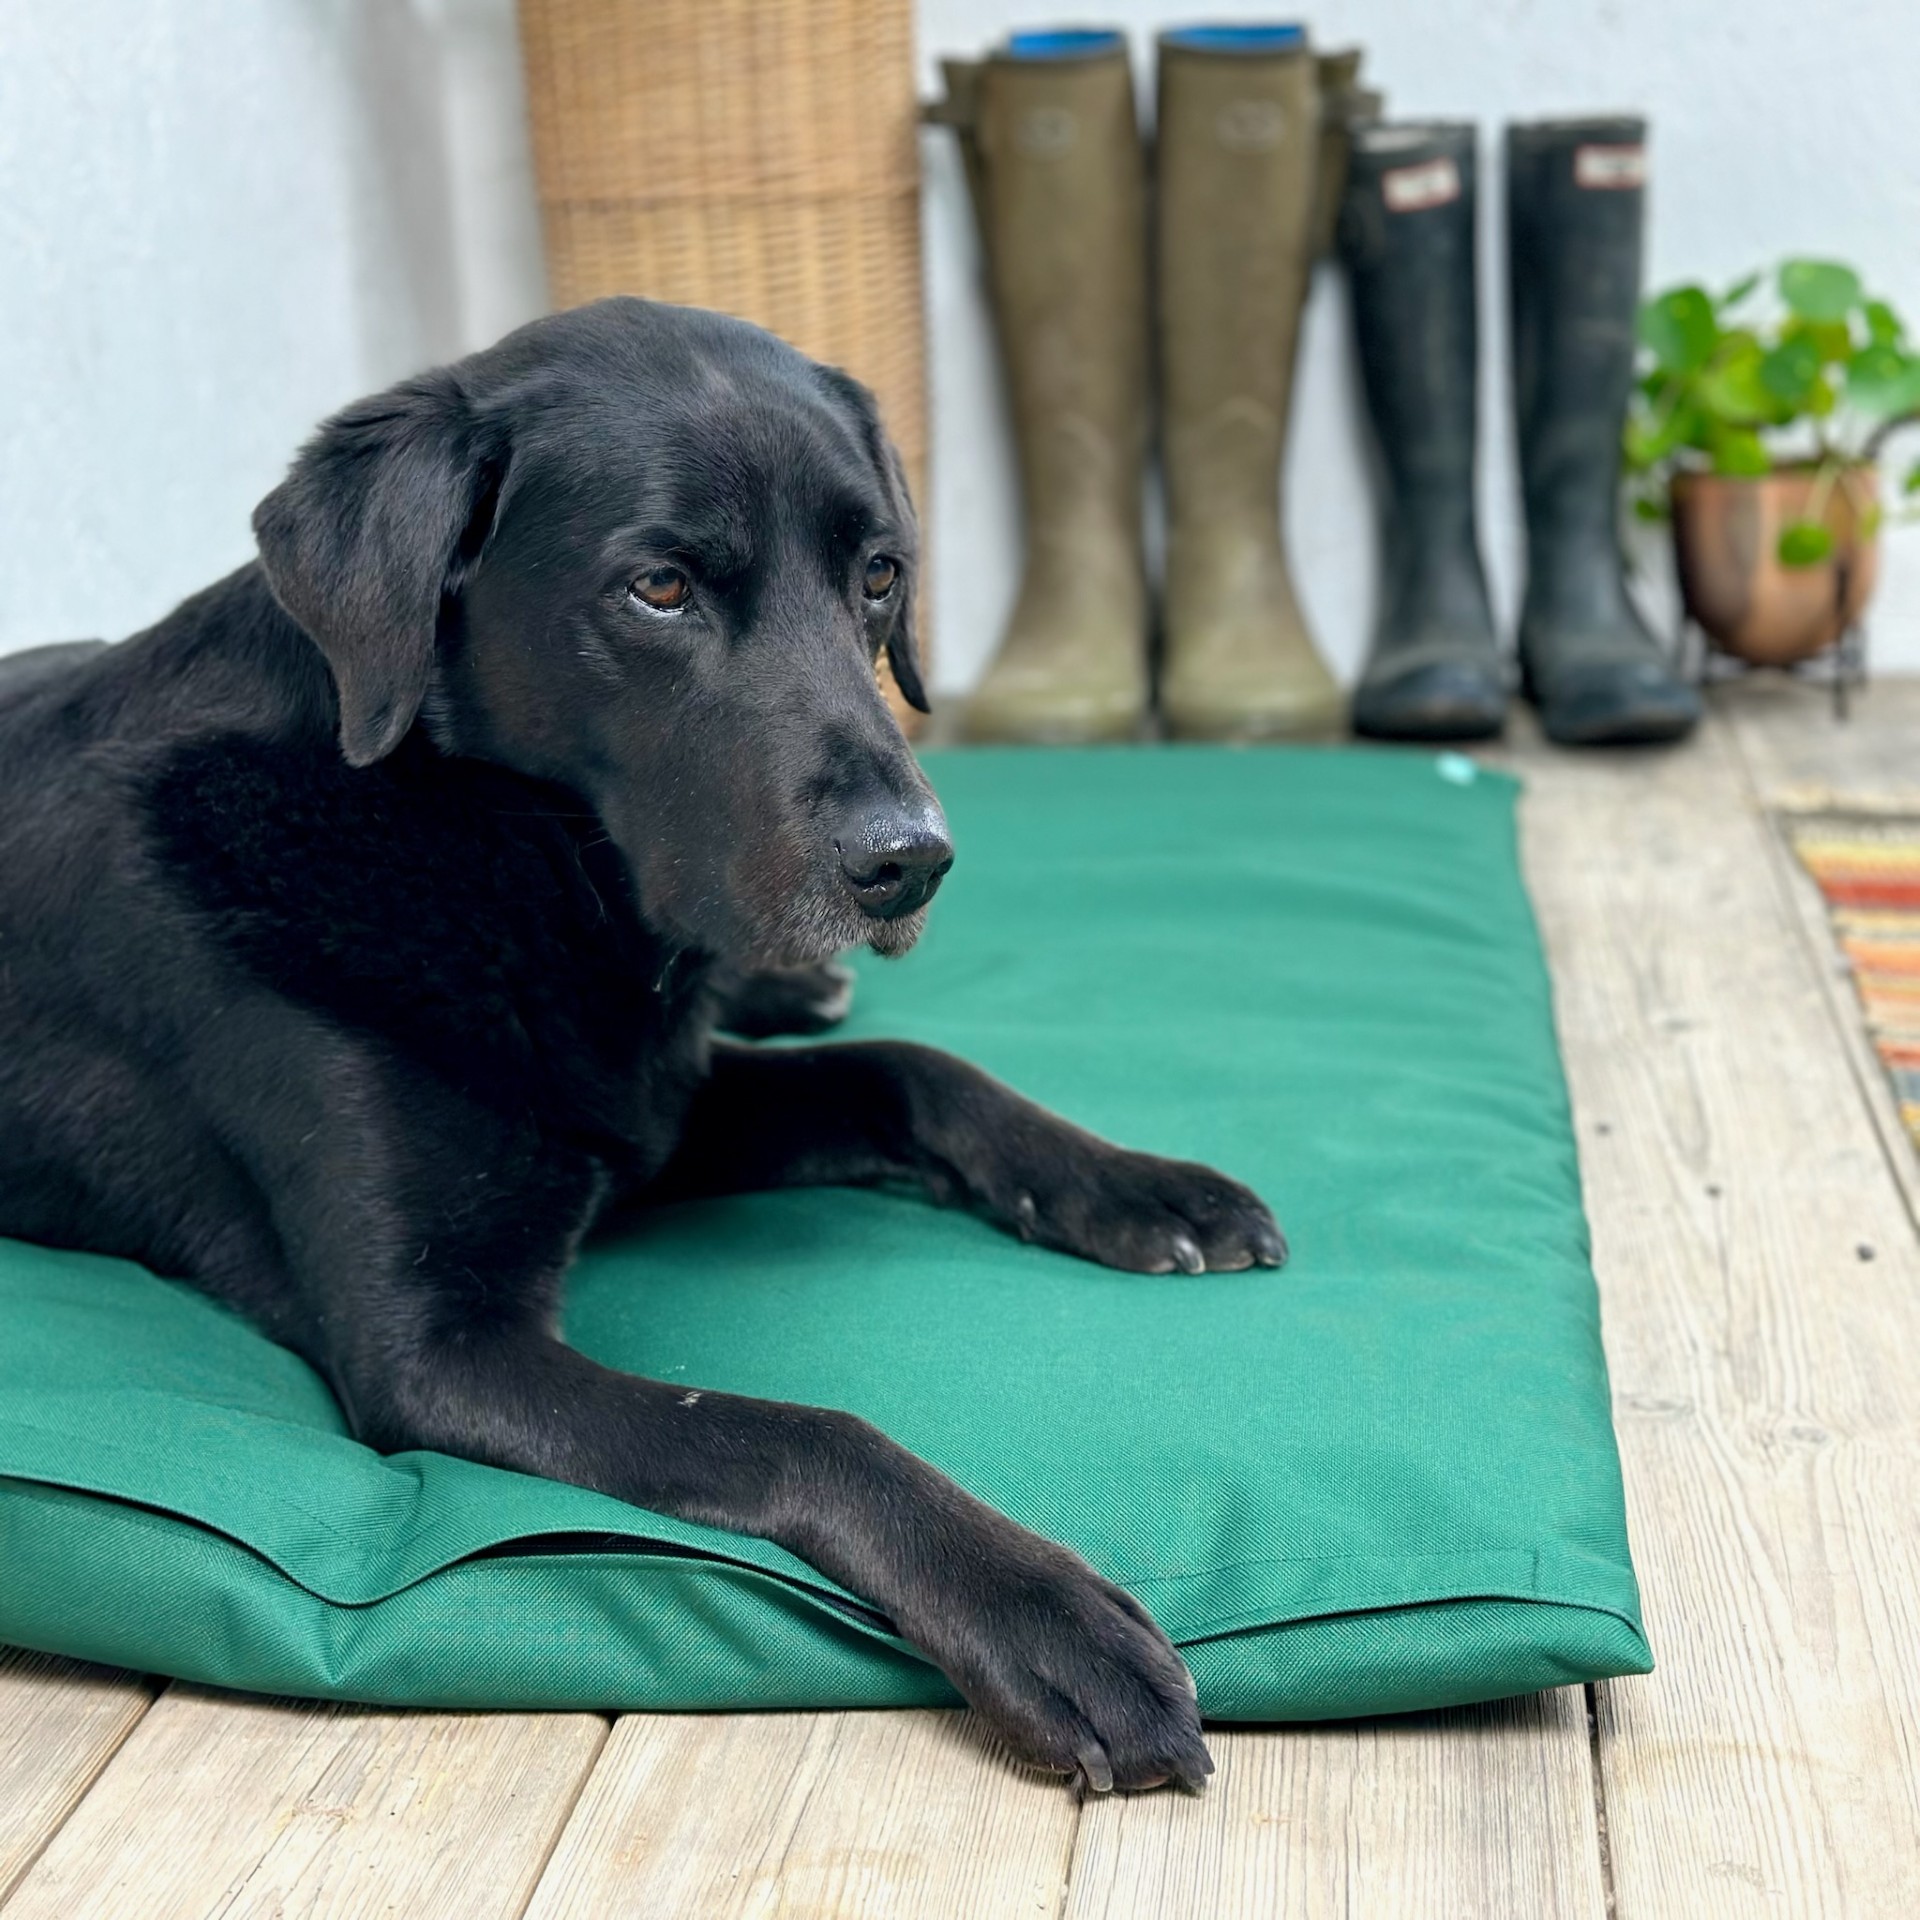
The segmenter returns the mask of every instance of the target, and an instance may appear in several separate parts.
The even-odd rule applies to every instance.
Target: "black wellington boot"
[[[1469,124],[1363,126],[1353,132],[1339,243],[1349,274],[1362,380],[1380,454],[1382,575],[1371,651],[1353,700],[1352,725],[1362,735],[1406,740],[1472,740],[1499,734],[1508,704],[1508,676],[1497,645],[1477,538],[1474,480],[1477,412],[1476,135]]]
[[[1622,117],[1512,125],[1506,143],[1510,281],[1516,415],[1528,545],[1527,581],[1518,640],[1524,685],[1550,738],[1568,744],[1626,744],[1671,741],[1691,731],[1701,714],[1699,694],[1678,676],[1626,594],[1617,520],[1622,428],[1633,376],[1644,206],[1644,120]]]

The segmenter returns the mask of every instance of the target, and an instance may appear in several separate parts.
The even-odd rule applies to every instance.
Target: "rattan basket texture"
[[[731,311],[767,327],[813,356],[848,369],[874,389],[918,495],[923,497],[927,434],[911,0],[520,0],[519,9],[551,298],[560,307],[620,292]]]

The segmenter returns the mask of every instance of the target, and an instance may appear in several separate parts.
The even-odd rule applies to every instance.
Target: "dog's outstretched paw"
[[[1215,1767],[1204,1740],[1193,1678],[1173,1646],[1141,1604],[1063,1548],[1046,1545],[1048,1562],[1012,1572],[997,1569],[972,1596],[979,1610],[949,1624],[935,1655],[982,1719],[1018,1759],[1096,1793],[1146,1790],[1172,1784],[1197,1792]]]
[[[1131,1272],[1200,1274],[1284,1265],[1288,1245],[1270,1210],[1249,1188],[1207,1167],[1099,1144],[1027,1179],[1002,1211],[1005,1223],[1021,1238]]]

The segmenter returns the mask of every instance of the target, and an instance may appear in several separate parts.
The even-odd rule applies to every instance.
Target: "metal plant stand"
[[[1756,664],[1713,646],[1705,630],[1682,608],[1675,658],[1696,683],[1704,687],[1760,673],[1781,673],[1797,680],[1830,687],[1835,719],[1843,723],[1849,718],[1851,698],[1868,684],[1868,633],[1864,620],[1844,620],[1850,582],[1850,570],[1843,556],[1835,567],[1835,605],[1843,620],[1837,640],[1807,659],[1781,666]]]
[[[1703,631],[1690,620],[1682,620],[1678,657],[1697,685],[1709,686],[1764,673],[1778,673],[1808,684],[1829,687],[1836,721],[1849,719],[1851,698],[1869,684],[1868,635],[1864,622],[1851,624],[1834,644],[1806,660],[1782,667],[1756,665],[1712,647]]]

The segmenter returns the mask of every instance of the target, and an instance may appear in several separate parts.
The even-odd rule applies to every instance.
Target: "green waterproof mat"
[[[602,1360],[674,1381],[855,1409],[1029,1526],[1066,1541],[1142,1599],[1186,1652],[1209,1714],[1234,1720],[1346,1716],[1458,1703],[1646,1669],[1572,1139],[1544,968],[1516,861],[1513,785],[1454,760],[1334,751],[1113,750],[930,755],[960,854],[921,947],[903,962],[864,964],[850,1035],[909,1034],[961,1053],[1066,1114],[1131,1146],[1217,1163],[1271,1200],[1295,1248],[1285,1272],[1140,1278],[1026,1247],[971,1218],[884,1194],[822,1189],[682,1207],[582,1260],[569,1298],[568,1335]],[[427,1453],[382,1458],[353,1442],[317,1376],[219,1308],[124,1263],[0,1242],[0,1640],[172,1675],[288,1694],[458,1707],[782,1708],[944,1703],[945,1680],[870,1611],[775,1546],[653,1516],[608,1498]]]

